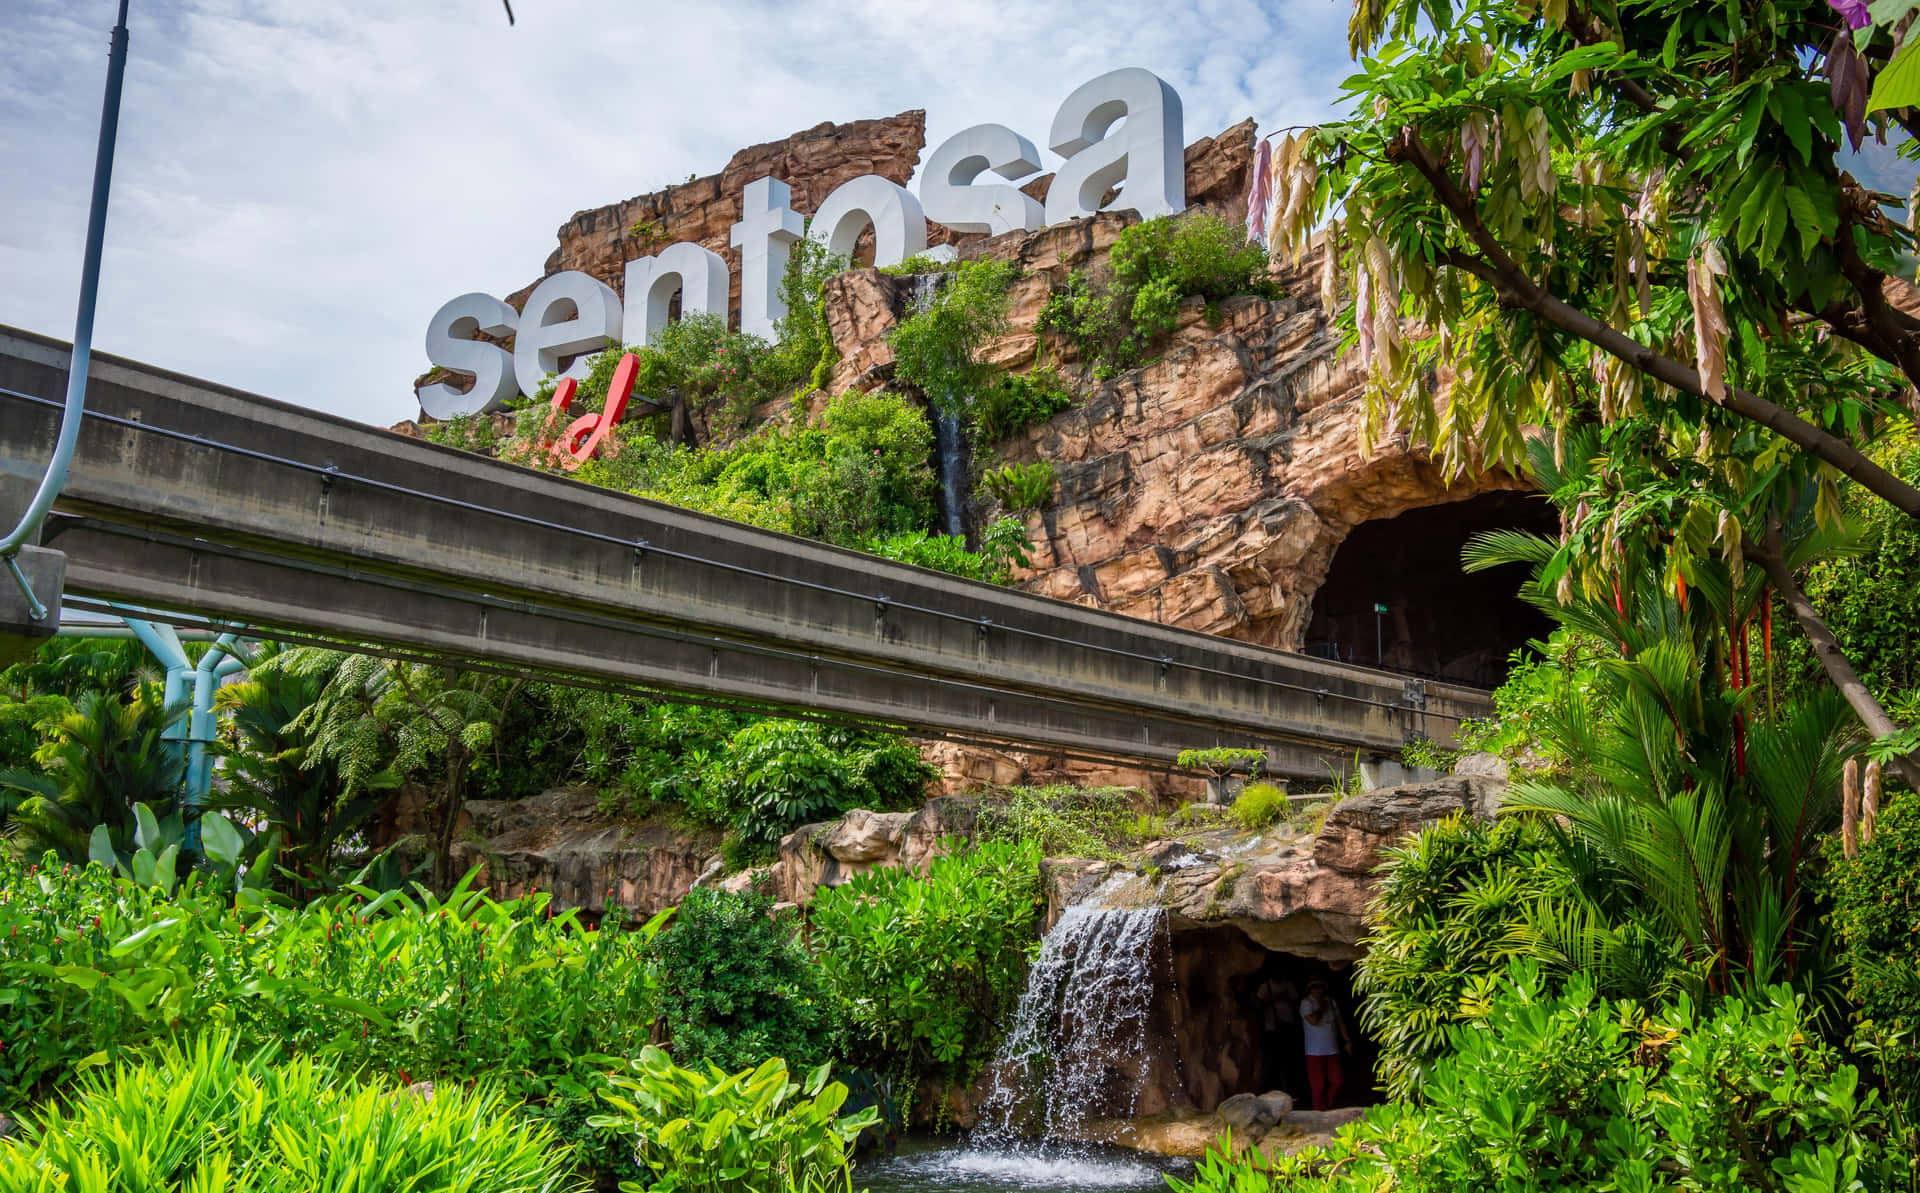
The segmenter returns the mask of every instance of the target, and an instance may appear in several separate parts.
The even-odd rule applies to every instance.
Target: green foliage
[[[978,551],[968,550],[962,538],[918,531],[864,538],[857,548],[870,554],[986,583],[1011,584],[1013,568],[1029,566],[1032,546],[1023,524],[1015,518],[1000,518],[981,530]]]
[[[621,932],[617,905],[597,932],[582,928],[574,912],[552,917],[546,894],[499,904],[461,884],[443,901],[419,889],[376,896],[361,887],[293,908],[244,893],[238,901],[194,880],[174,892],[115,878],[102,868],[30,867],[0,860],[0,1051],[0,1109],[13,1109],[64,1089],[75,1075],[127,1046],[143,1046],[207,1029],[231,1034],[245,1050],[269,1045],[336,1061],[347,1070],[458,1082],[485,1076],[578,1139],[605,1054],[632,1055],[648,1040],[657,999],[655,978],[645,959],[652,928]]]
[[[767,385],[777,390],[795,389],[797,394],[824,388],[838,357],[825,317],[823,292],[826,281],[849,267],[848,259],[831,254],[821,242],[804,237],[792,245],[788,267],[779,289],[787,312],[778,323],[776,343],[761,362],[760,371]]]
[[[889,809],[918,804],[935,773],[908,742],[888,735],[805,722],[769,719],[746,726],[729,739],[725,751],[711,761],[703,783],[726,801],[732,827],[747,850],[770,852],[779,839],[800,825],[830,819],[852,808]]]
[[[1366,995],[1360,1019],[1381,1050],[1376,1072],[1389,1095],[1404,1098],[1418,1090],[1458,1025],[1483,1021],[1491,987],[1514,957],[1529,955],[1526,926],[1536,911],[1569,895],[1574,883],[1547,840],[1547,831],[1527,819],[1504,819],[1494,823],[1459,817],[1427,827],[1407,843],[1387,849],[1365,954],[1359,963],[1357,988]]]
[[[446,419],[423,422],[420,427],[421,435],[430,442],[478,454],[493,454],[509,437],[502,433],[493,413],[484,412],[459,415]],[[602,394],[604,398],[605,382],[602,381]]]
[[[1891,1096],[1902,1108],[1909,1130],[1920,1130],[1920,797],[1907,792],[1880,811],[1873,841],[1862,845],[1856,860],[1846,860],[1838,840],[1827,841],[1825,892],[1831,900],[1833,924],[1850,997],[1857,1008],[1856,1027],[1860,1046],[1883,1076]]]
[[[1005,508],[1016,511],[1030,511],[1040,509],[1052,502],[1057,484],[1057,475],[1052,461],[1040,460],[1026,464],[1005,464],[982,473],[980,482],[985,491]]]
[[[1253,783],[1244,788],[1231,807],[1231,814],[1245,831],[1258,831],[1269,827],[1287,816],[1290,806],[1286,791],[1271,783]]]
[[[1035,840],[996,842],[934,858],[925,875],[894,867],[870,871],[841,886],[820,891],[811,906],[812,945],[824,979],[844,1002],[856,1057],[876,1068],[904,1067],[912,1076],[936,1074],[963,1082],[993,1053],[999,1024],[1017,998],[1036,945],[1036,923],[1044,904],[1037,868],[1042,849]]]
[[[1211,748],[1182,750],[1177,756],[1175,765],[1184,770],[1203,770],[1220,780],[1230,774],[1243,772],[1255,776],[1267,758],[1263,750],[1227,747],[1211,747]]]
[[[1038,366],[1024,374],[1006,373],[994,378],[991,383],[975,391],[970,409],[977,446],[998,443],[1026,429],[1046,422],[1076,404],[1074,394],[1055,366]]]
[[[672,994],[671,1002],[660,1009],[671,1053],[689,1064],[712,1064],[729,1070],[752,1067],[771,1058],[787,1058],[797,1065],[813,1065],[826,1057],[837,1026],[819,974],[795,939],[791,925],[770,916],[770,901],[753,893],[734,894],[711,888],[695,888],[686,895],[668,926],[653,942],[652,953],[662,983]]]
[[[334,760],[313,756],[314,727],[301,716],[320,697],[330,677],[321,673],[289,671],[260,659],[242,683],[224,685],[216,696],[216,707],[227,715],[231,744],[222,748],[224,785],[210,794],[209,809],[241,812],[261,829],[276,832],[279,840],[279,862],[295,895],[315,893],[329,884],[337,854],[375,811],[392,778],[383,774],[354,792],[346,791]]]
[[[1006,330],[1008,288],[1020,272],[1014,263],[994,260],[958,262],[951,271],[937,276],[938,285],[888,333],[895,357],[895,378],[921,392],[935,407],[956,412],[974,395],[986,389],[994,380],[994,368],[974,358],[983,343]]]
[[[1278,293],[1265,276],[1268,262],[1264,248],[1247,240],[1243,228],[1208,212],[1150,219],[1121,231],[1109,255],[1111,279],[1097,279],[1079,270],[1072,271],[1064,287],[1053,292],[1043,308],[1037,327],[1064,337],[1098,378],[1107,378],[1139,364],[1146,349],[1175,330],[1180,301],[1197,295],[1209,303],[1241,293],[1273,297]]]
[[[1432,1069],[1418,1109],[1396,1103],[1376,1108],[1328,1147],[1269,1162],[1210,1157],[1189,1181],[1172,1181],[1179,1193],[1244,1193],[1282,1189],[1304,1193],[1477,1193],[1491,1189],[1556,1191],[1689,1189],[1704,1190],[1880,1190],[1906,1184],[1908,1159],[1889,1141],[1883,1104],[1816,1034],[1795,995],[1785,986],[1705,1008],[1684,997],[1650,1014],[1629,1002],[1608,1003],[1582,975],[1555,996],[1531,969],[1520,967],[1493,993],[1483,1025],[1454,1031],[1451,1054]]]
[[[113,850],[130,856],[139,827],[135,809],[144,803],[162,818],[172,813],[186,774],[186,755],[180,744],[163,738],[165,732],[188,713],[184,702],[162,708],[157,687],[150,687],[129,703],[100,690],[82,692],[68,714],[39,727],[48,736],[33,754],[38,771],[0,772],[0,787],[15,791],[18,802],[11,812],[10,843],[18,854],[36,856],[51,849],[65,862],[85,863],[95,828],[105,827]]]
[[[1032,844],[1044,856],[1111,858],[1132,842],[1137,793],[1130,789],[1113,787],[1085,788],[1063,785],[1034,788],[1010,786],[980,806],[979,831],[983,841]]]
[[[270,1050],[254,1050],[217,1034],[182,1045],[164,1044],[146,1058],[128,1060],[82,1079],[71,1102],[25,1119],[19,1141],[0,1141],[0,1191],[7,1193],[347,1193],[405,1189],[423,1193],[556,1193],[577,1188],[549,1131],[515,1120],[497,1088],[443,1083],[426,1099],[377,1082],[365,1083],[311,1056],[275,1063]]]
[[[869,535],[905,532],[928,525],[933,517],[936,483],[929,463],[933,446],[932,431],[924,412],[893,395],[850,392],[831,400],[823,414],[818,456],[794,471],[792,496],[795,532],[849,544]]]
[[[1462,751],[1445,749],[1427,737],[1421,735],[1406,742],[1401,749],[1401,761],[1410,768],[1434,770],[1444,773],[1451,771],[1462,755]]]
[[[629,1136],[650,1182],[622,1182],[622,1190],[650,1189],[656,1193],[851,1193],[851,1147],[861,1131],[878,1121],[873,1108],[851,1115],[839,1115],[848,1095],[845,1085],[828,1082],[829,1066],[822,1064],[801,1084],[790,1079],[785,1062],[775,1057],[751,1069],[729,1075],[711,1067],[704,1073],[676,1067],[662,1051],[650,1047],[611,1080],[616,1091],[604,1098],[621,1115],[598,1118],[596,1123]]]

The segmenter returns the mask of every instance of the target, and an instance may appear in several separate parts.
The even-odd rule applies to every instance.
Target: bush
[[[1832,922],[1850,995],[1857,1008],[1856,1032],[1886,1080],[1890,1095],[1905,1107],[1908,1123],[1920,1129],[1920,926],[1920,797],[1907,792],[1880,813],[1874,839],[1861,847],[1857,860],[1846,860],[1838,840],[1827,842],[1827,892],[1833,903]]]
[[[1286,816],[1289,810],[1288,794],[1281,788],[1271,783],[1253,783],[1244,788],[1231,808],[1232,814],[1241,827],[1248,831],[1257,831],[1267,828]]]
[[[516,1120],[500,1092],[486,1085],[439,1084],[430,1097],[414,1097],[393,1086],[361,1082],[311,1056],[273,1063],[268,1052],[249,1052],[230,1037],[213,1036],[185,1046],[161,1044],[149,1058],[122,1061],[111,1071],[84,1076],[69,1103],[23,1120],[19,1141],[0,1141],[0,1193],[93,1193],[177,1190],[231,1193],[361,1193],[372,1190],[534,1193],[580,1188],[566,1176],[566,1156],[548,1131]]]
[[[769,854],[779,839],[801,825],[833,818],[855,807],[885,810],[915,805],[923,798],[926,783],[937,774],[910,743],[889,735],[804,722],[771,719],[748,725],[730,738],[724,751],[713,759],[701,781],[749,854]]]
[[[898,867],[871,871],[817,895],[811,907],[812,944],[825,981],[842,998],[859,1059],[877,1069],[904,1066],[914,1076],[935,1072],[963,1081],[993,1053],[999,1025],[1017,997],[1036,944],[1036,920],[1044,904],[1038,874],[1039,851],[1033,843],[1003,842],[933,859],[924,876]]]
[[[633,1055],[649,1038],[656,1000],[654,977],[645,960],[651,930],[623,931],[617,905],[598,932],[582,928],[574,912],[552,917],[545,894],[499,904],[469,889],[471,874],[444,901],[425,894],[343,892],[298,908],[269,905],[245,909],[196,885],[169,899],[159,889],[115,878],[102,868],[45,868],[0,861],[0,989],[9,1002],[0,1022],[0,1111],[55,1095],[83,1069],[126,1047],[152,1044],[207,1029],[222,1032],[244,1051],[270,1045],[339,1062],[343,1068],[409,1080],[494,1078],[512,1098],[533,1103],[532,1113],[585,1126],[576,1110],[592,1097],[605,1054]]]
[[[978,550],[969,550],[961,538],[918,531],[865,538],[858,545],[858,549],[874,555],[987,583],[1008,584],[1012,583],[1012,568],[1029,566],[1032,542],[1027,538],[1024,525],[1016,519],[1002,518],[994,521],[980,532]]]
[[[751,1067],[778,1056],[809,1067],[825,1059],[835,1030],[820,976],[794,938],[791,926],[770,916],[770,902],[760,895],[696,887],[685,896],[667,928],[653,941],[652,954],[669,999],[662,1011],[670,1053],[689,1065],[712,1064],[728,1070]]]
[[[823,412],[819,456],[807,466],[793,470],[794,527],[796,532],[848,544],[868,535],[908,531],[928,525],[933,516],[936,484],[929,462],[933,448],[933,432],[924,413],[895,395],[851,392],[834,399]]]
[[[754,1069],[729,1075],[711,1067],[706,1074],[674,1066],[664,1053],[650,1047],[611,1081],[620,1092],[605,1098],[621,1115],[596,1118],[596,1124],[631,1137],[639,1163],[652,1175],[651,1188],[667,1193],[851,1193],[851,1148],[861,1131],[878,1120],[874,1109],[843,1117],[838,1113],[848,1097],[845,1085],[829,1082],[826,1064],[813,1071],[803,1086],[789,1079],[786,1063],[772,1058]]]
[[[1684,998],[1648,1015],[1629,1002],[1608,1003],[1579,975],[1556,997],[1535,970],[1521,965],[1492,992],[1483,1026],[1453,1031],[1450,1056],[1438,1063],[1422,1090],[1425,1107],[1379,1106],[1327,1148],[1312,1148],[1288,1159],[1247,1164],[1216,1155],[1203,1163],[1192,1182],[1172,1182],[1183,1193],[1276,1188],[1311,1193],[1353,1193],[1391,1188],[1413,1193],[1480,1193],[1484,1190],[1784,1190],[1880,1190],[1908,1183],[1907,1160],[1887,1139],[1886,1118],[1876,1093],[1862,1090],[1857,1072],[1820,1041],[1790,988],[1778,986],[1751,1000],[1727,999],[1708,1011]]]
[[[988,388],[994,369],[975,360],[975,354],[985,341],[1006,331],[1008,288],[1020,271],[1011,261],[979,260],[957,263],[918,308],[909,312],[888,334],[895,358],[895,377],[903,384],[914,387],[938,408],[956,412],[969,399]]]
[[[1006,464],[986,472],[981,477],[981,485],[991,497],[1009,510],[1026,511],[1040,509],[1052,501],[1057,483],[1055,468],[1051,461],[1041,460],[1028,464]]]
[[[1040,366],[1025,374],[1004,374],[976,392],[971,407],[976,444],[994,444],[1029,428],[1046,422],[1074,406],[1074,396],[1057,369],[1051,366]]]
[[[1126,788],[1079,788],[1065,784],[1038,788],[1015,787],[1003,789],[998,798],[980,806],[979,829],[982,840],[1032,844],[1043,856],[1060,857],[1112,858],[1133,842],[1136,793]]]

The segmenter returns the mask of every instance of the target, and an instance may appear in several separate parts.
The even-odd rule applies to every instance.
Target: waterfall
[[[1072,1139],[1087,1118],[1102,1115],[1131,1116],[1149,1055],[1148,1028],[1156,985],[1156,967],[1164,968],[1170,955],[1166,913],[1161,907],[1103,908],[1097,896],[1067,909],[1045,938],[994,1064],[997,1084],[982,1109],[977,1137],[1000,1143],[1022,1135]]]
[[[943,533],[955,537],[965,536],[965,492],[966,470],[964,433],[959,411],[963,395],[927,393],[936,436],[936,472],[940,494],[940,514]],[[948,277],[944,272],[913,274],[912,279],[911,309],[917,313],[929,305]]]

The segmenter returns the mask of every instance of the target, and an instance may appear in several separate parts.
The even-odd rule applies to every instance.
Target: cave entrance
[[[1207,1114],[1232,1095],[1283,1090],[1293,1096],[1298,1109],[1311,1107],[1299,1007],[1311,980],[1324,979],[1348,1026],[1353,1048],[1343,1059],[1344,1083],[1333,1105],[1341,1107],[1372,1105],[1381,1099],[1374,1071],[1379,1050],[1360,1025],[1351,964],[1311,958],[1264,948],[1238,927],[1222,924],[1176,929],[1171,938],[1172,982],[1161,984],[1151,1018],[1150,1037],[1165,1044],[1150,1066],[1154,1078],[1141,1093],[1136,1113],[1147,1115],[1191,1108]]]
[[[1356,526],[1337,550],[1324,583],[1315,595],[1304,648],[1310,654],[1490,687],[1504,680],[1511,651],[1552,632],[1551,620],[1516,596],[1527,570],[1518,565],[1472,574],[1463,573],[1459,553],[1470,537],[1487,530],[1514,529],[1556,534],[1559,522],[1551,506],[1537,495],[1501,490],[1454,503],[1419,508]]]

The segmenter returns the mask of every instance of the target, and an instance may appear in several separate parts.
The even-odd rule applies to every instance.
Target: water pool
[[[855,1167],[853,1187],[875,1193],[1103,1193],[1134,1190],[1167,1190],[1166,1175],[1186,1176],[1192,1172],[1192,1161],[1122,1150],[1076,1145],[1030,1143],[1005,1147],[978,1147],[938,1140],[906,1140],[895,1156],[863,1158]]]

